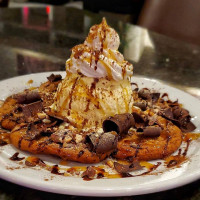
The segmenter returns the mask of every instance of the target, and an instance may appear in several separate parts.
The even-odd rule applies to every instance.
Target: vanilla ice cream
[[[123,55],[118,50],[120,42],[119,37],[115,30],[108,26],[105,19],[103,19],[101,24],[92,26],[89,33],[84,43],[76,46],[72,50],[71,56],[66,63],[66,72],[67,74],[65,78],[60,84],[57,91],[54,104],[51,106],[53,114],[71,123],[75,126],[81,128],[101,127],[103,120],[109,116],[112,116],[116,114],[130,113],[133,105],[131,84],[129,80],[133,72],[133,67],[129,62],[125,61]]]

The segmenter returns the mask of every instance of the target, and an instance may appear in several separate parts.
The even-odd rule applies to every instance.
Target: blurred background
[[[52,5],[63,6],[72,6],[80,9],[84,8],[86,10],[96,13],[101,13],[106,16],[113,15],[121,20],[142,26],[154,31],[174,38],[180,40],[200,45],[200,22],[200,0],[175,0],[171,1],[167,0],[84,0],[80,1],[72,0],[0,0],[0,7],[9,7],[11,8],[23,6],[32,6],[32,7]]]
[[[72,47],[83,42],[88,33],[90,27],[101,22],[102,17],[106,17],[108,24],[118,32],[121,44],[119,50],[129,62],[133,63],[134,67],[134,74],[153,78],[165,81],[172,84],[176,84],[177,87],[193,87],[191,93],[200,95],[200,91],[195,89],[199,87],[200,67],[199,68],[200,56],[200,0],[84,0],[80,1],[74,0],[0,0],[0,71],[0,80],[14,76],[39,72],[65,70],[65,60],[70,57]]]

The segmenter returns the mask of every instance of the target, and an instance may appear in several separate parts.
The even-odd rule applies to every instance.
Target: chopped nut
[[[80,143],[82,141],[83,137],[81,135],[77,134],[76,135],[75,139],[76,143]]]
[[[39,113],[37,114],[39,118],[40,119],[44,119],[48,116],[44,113]]]
[[[64,130],[65,128],[62,124],[60,127],[59,125],[59,130]]]
[[[63,143],[68,143],[73,139],[69,136],[66,136],[64,139]]]
[[[105,163],[111,168],[114,168],[114,164],[113,161],[109,160]]]
[[[47,119],[43,119],[43,122],[47,124],[51,123],[51,120]]]

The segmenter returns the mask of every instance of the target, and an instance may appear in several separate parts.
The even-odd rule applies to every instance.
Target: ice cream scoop
[[[109,80],[102,78],[99,79],[95,78],[86,77],[76,74],[72,74],[66,77],[59,86],[56,96],[56,102],[52,105],[52,109],[57,116],[69,121],[74,125],[81,128],[86,127],[101,127],[103,122],[107,117],[112,116],[116,114],[129,113],[131,112],[132,104],[132,92],[130,84],[128,80],[123,80],[119,81]]]

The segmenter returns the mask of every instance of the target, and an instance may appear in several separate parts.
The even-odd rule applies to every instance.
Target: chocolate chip
[[[156,137],[160,136],[162,130],[161,127],[147,126],[149,127],[144,128],[143,133],[144,136],[151,137]]]
[[[24,91],[24,92],[13,95],[13,98],[16,99],[17,103],[22,104],[27,104],[35,102],[39,100],[41,100],[41,98],[39,94],[38,90],[28,90]]]
[[[142,166],[138,163],[140,162],[133,162],[132,164],[128,165],[121,164],[117,162],[114,162],[114,166],[115,170],[119,173],[126,173],[137,170],[142,169]]]
[[[81,150],[78,155],[78,159],[79,158],[85,153],[83,152],[85,151]]]
[[[105,120],[104,120],[103,124],[103,128],[104,132],[108,132],[113,131],[117,132],[119,134],[127,134],[129,129],[134,126],[135,122],[135,121],[132,115],[128,113],[124,113],[126,114],[119,114],[112,116],[114,117],[109,117]]]
[[[147,107],[147,103],[145,102],[135,102],[133,105],[140,108],[142,111],[145,111]]]
[[[62,79],[62,76],[60,75],[56,75],[52,74],[48,77],[47,78],[50,82],[54,82],[58,81]]]

